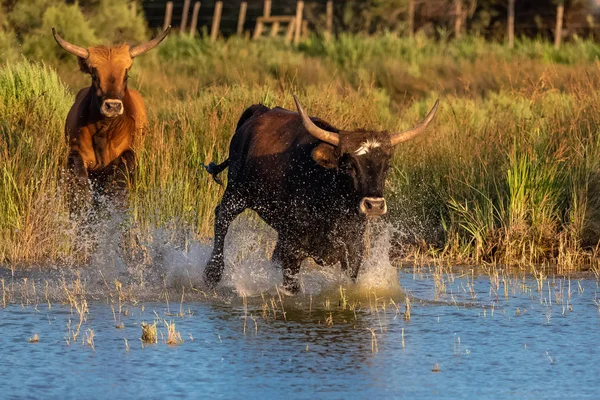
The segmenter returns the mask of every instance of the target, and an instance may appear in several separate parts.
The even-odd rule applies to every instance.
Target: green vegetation
[[[405,256],[423,253],[462,262],[498,262],[528,267],[539,262],[559,263],[565,269],[582,268],[596,259],[595,247],[600,237],[600,140],[598,134],[600,101],[597,57],[600,47],[589,41],[577,40],[556,51],[550,44],[526,39],[517,41],[513,50],[471,35],[459,40],[432,40],[418,34],[413,40],[386,33],[376,37],[343,35],[331,43],[313,36],[294,49],[277,40],[251,41],[234,37],[217,43],[173,35],[152,52],[135,60],[130,85],[142,92],[149,112],[150,128],[137,149],[139,169],[129,196],[129,220],[123,225],[122,245],[135,253],[150,241],[155,228],[165,228],[177,238],[203,240],[212,236],[213,210],[223,190],[204,173],[202,164],[226,159],[229,140],[242,110],[255,103],[293,108],[292,93],[299,95],[309,112],[339,127],[401,130],[423,117],[436,98],[441,98],[441,108],[427,136],[399,148],[388,180],[389,220],[400,228]],[[0,68],[0,171],[0,262],[46,262],[84,255],[66,208],[61,173],[67,151],[63,136],[64,119],[76,91],[88,83],[89,78],[78,72],[76,59],[70,55],[44,56],[28,52],[24,45],[22,56],[4,52],[11,61]],[[85,36],[64,34],[65,38],[83,46]],[[9,34],[0,37],[0,44],[13,41]],[[116,38],[94,32],[88,37]],[[52,36],[46,26],[43,36],[40,42]]]

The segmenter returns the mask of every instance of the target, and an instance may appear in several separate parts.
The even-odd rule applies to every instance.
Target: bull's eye
[[[344,162],[340,165],[340,169],[345,173],[349,175],[354,176],[356,173],[355,169],[352,163],[350,162]]]

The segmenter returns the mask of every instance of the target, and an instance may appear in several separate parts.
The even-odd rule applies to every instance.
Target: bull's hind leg
[[[214,288],[221,280],[224,268],[224,257],[223,253],[226,234],[231,223],[237,216],[247,208],[246,204],[243,197],[227,189],[221,202],[215,209],[214,244],[211,258],[204,272],[204,280],[209,287]]]

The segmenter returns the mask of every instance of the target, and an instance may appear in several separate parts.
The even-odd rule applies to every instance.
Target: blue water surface
[[[66,324],[71,320],[71,331],[80,319],[67,305],[31,305],[12,304],[0,311],[0,396],[4,399],[37,398],[51,399],[208,398],[326,398],[337,399],[360,398],[523,398],[600,398],[599,340],[600,312],[596,302],[597,280],[591,279],[570,282],[570,299],[566,281],[549,280],[539,292],[535,279],[520,279],[506,293],[501,285],[494,289],[488,277],[447,278],[446,289],[437,295],[432,276],[400,273],[401,286],[412,296],[411,320],[404,320],[404,299],[395,299],[398,309],[387,302],[386,310],[376,310],[364,300],[356,310],[339,311],[339,298],[332,297],[329,311],[322,298],[314,298],[309,310],[304,302],[299,306],[293,298],[285,300],[287,321],[282,316],[262,318],[262,298],[249,299],[247,308],[241,299],[213,299],[170,305],[155,303],[127,304],[128,316],[120,315],[125,329],[117,329],[111,305],[102,300],[90,301],[88,316],[75,343]],[[142,346],[140,322],[159,319],[159,344]],[[174,347],[164,343],[166,332],[163,319],[174,322],[184,342]],[[94,350],[84,341],[89,328],[94,332]],[[34,333],[39,334],[39,343],[28,343]],[[181,307],[185,311],[183,317],[175,315]]]

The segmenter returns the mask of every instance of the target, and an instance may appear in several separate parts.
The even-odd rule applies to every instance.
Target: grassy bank
[[[527,268],[537,262],[556,262],[568,269],[579,269],[597,258],[594,250],[600,236],[599,172],[600,144],[598,137],[600,98],[596,92],[600,80],[596,59],[600,47],[588,41],[573,42],[557,51],[545,43],[519,40],[514,50],[473,37],[451,42],[440,42],[418,37],[413,41],[388,35],[375,38],[344,36],[330,43],[314,37],[294,49],[276,41],[250,42],[237,38],[216,43],[173,36],[157,49],[136,60],[129,85],[142,91],[150,116],[150,130],[137,148],[139,167],[129,199],[130,214],[121,238],[125,248],[135,250],[150,241],[155,228],[164,228],[185,239],[200,239],[212,236],[213,210],[223,191],[203,173],[202,163],[226,159],[229,140],[242,110],[257,102],[293,108],[292,93],[298,94],[310,112],[339,127],[402,130],[424,116],[436,97],[441,99],[441,108],[428,135],[397,150],[388,183],[389,220],[400,228],[398,238],[408,256],[425,251],[455,262],[494,262],[514,264]],[[84,254],[64,201],[61,172],[66,154],[62,128],[75,91],[90,79],[78,72],[75,58],[55,59],[47,66],[32,64],[17,56],[0,70],[0,167],[3,171],[0,192],[0,262],[49,262]]]

